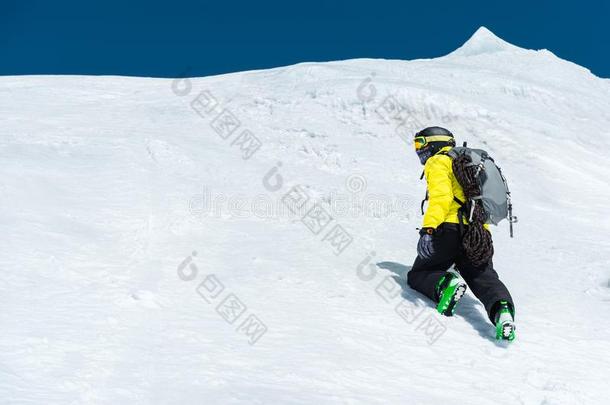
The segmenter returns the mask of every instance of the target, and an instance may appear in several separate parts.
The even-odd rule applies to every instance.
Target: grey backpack
[[[484,223],[496,225],[504,219],[508,219],[510,226],[510,236],[513,237],[513,228],[512,224],[517,222],[517,217],[512,215],[512,208],[511,197],[507,182],[500,169],[485,150],[468,148],[465,142],[463,147],[455,147],[446,153],[453,161],[453,169],[457,179],[464,190],[467,201],[456,200],[462,207],[460,217],[466,217],[471,222],[476,205],[482,207],[484,214]]]

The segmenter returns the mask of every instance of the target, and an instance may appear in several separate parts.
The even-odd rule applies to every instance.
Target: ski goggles
[[[454,138],[449,136],[443,135],[435,135],[431,136],[418,136],[414,138],[414,147],[416,151],[420,150],[430,143],[431,142],[436,142],[440,141],[443,142],[447,142],[453,139]]]

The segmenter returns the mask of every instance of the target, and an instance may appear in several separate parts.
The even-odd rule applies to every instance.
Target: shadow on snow
[[[465,319],[480,336],[492,342],[498,346],[505,347],[504,343],[495,339],[492,333],[491,325],[488,319],[481,303],[467,293],[459,302],[454,316]],[[408,266],[395,262],[384,261],[375,264],[380,268],[395,273],[391,276],[402,289],[401,296],[416,305],[420,305],[422,302],[429,307],[436,310],[436,305],[427,297],[409,287],[407,283],[407,274],[410,270],[412,266]]]

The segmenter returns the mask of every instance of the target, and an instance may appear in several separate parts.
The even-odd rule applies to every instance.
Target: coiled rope
[[[464,154],[460,154],[453,161],[452,165],[454,174],[458,182],[463,189],[465,196],[470,203],[475,205],[469,225],[462,236],[462,246],[468,260],[476,267],[488,263],[492,258],[494,251],[492,237],[490,232],[483,227],[488,217],[484,210],[480,199],[481,191],[477,177],[484,174],[478,165],[473,165],[470,157]],[[461,214],[462,218],[468,217],[473,207],[466,203],[461,209]]]

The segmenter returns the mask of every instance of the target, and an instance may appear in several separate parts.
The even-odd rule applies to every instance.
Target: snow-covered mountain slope
[[[0,404],[266,404],[270,403],[431,404],[454,402],[473,404],[551,404],[604,403],[609,375],[610,325],[609,210],[610,82],[548,52],[514,48],[483,28],[460,49],[440,59],[407,61],[363,59],[328,63],[307,63],[281,68],[186,80],[109,77],[0,77],[0,270]],[[506,222],[494,230],[495,264],[517,303],[518,339],[508,347],[496,343],[482,307],[469,292],[452,318],[441,318],[421,296],[396,282],[414,260],[424,185],[419,179],[421,168],[408,140],[415,129],[430,125],[448,126],[462,142],[489,150],[508,177],[519,222],[510,240]]]

